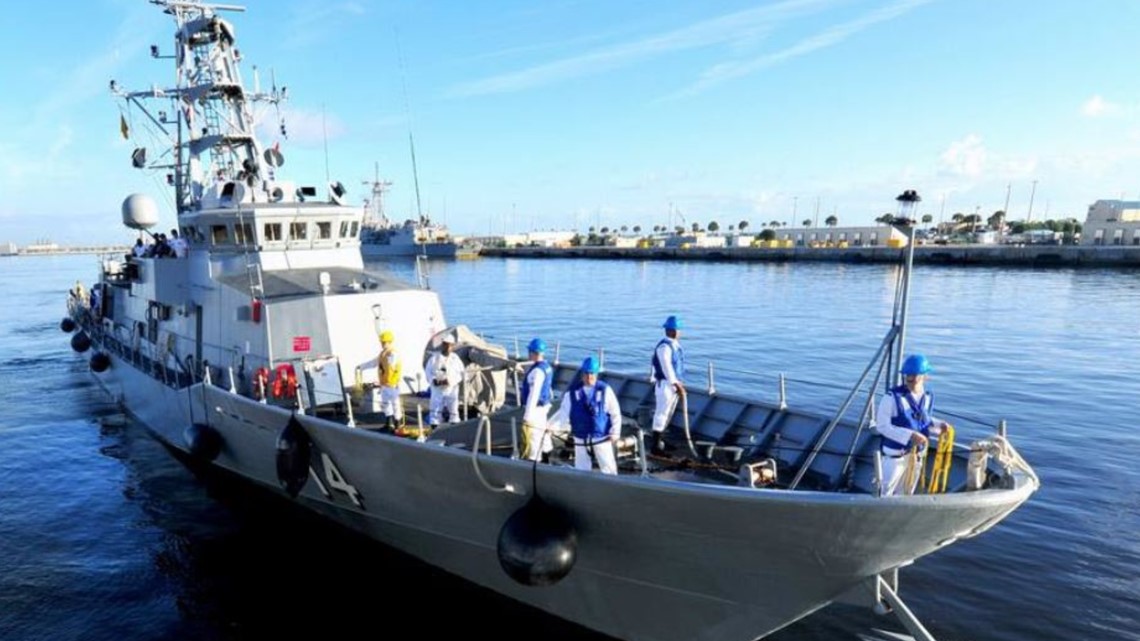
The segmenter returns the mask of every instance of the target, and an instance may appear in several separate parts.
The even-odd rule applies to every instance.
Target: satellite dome
[[[158,223],[158,211],[156,202],[150,196],[135,193],[128,196],[122,203],[122,220],[124,225],[129,228],[139,230],[144,230],[154,226]]]

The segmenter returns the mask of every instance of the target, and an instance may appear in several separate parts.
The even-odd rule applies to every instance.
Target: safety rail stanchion
[[[605,351],[604,347],[598,347],[599,361],[599,367],[603,372],[605,369]]]
[[[460,411],[463,421],[468,420],[468,392],[466,382],[466,374],[460,384],[460,396],[462,400]]]
[[[555,347],[554,366],[558,366],[560,362],[560,342],[556,342]]]
[[[707,393],[711,396],[716,394],[715,380],[714,373],[714,366],[711,360],[708,363],[707,373],[708,382]]]
[[[229,386],[228,391],[232,394],[236,394],[237,392],[234,380],[234,370],[231,364],[228,368],[228,376]]]
[[[1007,423],[1005,419],[1000,419],[997,426],[996,433],[1003,438],[1007,438]]]
[[[778,397],[779,409],[782,411],[787,410],[787,402],[786,391],[785,376],[782,371],[779,375],[779,399]]]
[[[488,448],[487,453],[490,454],[490,435],[491,423],[489,417],[485,415],[480,418],[474,441],[471,450],[471,457],[473,468],[478,479],[483,486],[489,490],[495,492],[502,492],[519,493],[517,489],[511,484],[505,484],[501,487],[492,486],[483,475],[479,465],[478,456],[478,443],[486,426],[488,434]]]
[[[516,360],[521,360],[521,356],[519,339],[516,335],[513,340],[514,342],[515,356]]]
[[[416,405],[416,410],[417,418],[416,416],[417,425],[421,438],[424,433],[423,415],[423,410],[421,405],[418,402]]]
[[[518,370],[516,368],[512,368],[516,406],[522,407],[523,402]]]

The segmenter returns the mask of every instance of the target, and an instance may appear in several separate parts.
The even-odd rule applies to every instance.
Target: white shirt
[[[183,237],[176,237],[169,240],[168,244],[176,257],[181,258],[185,257],[188,252],[188,243]]]
[[[539,399],[545,381],[546,375],[542,368],[536,366],[537,362],[531,364],[529,373],[525,377],[530,393],[524,400],[525,407],[523,420],[528,423],[536,424],[545,419],[549,410],[548,406],[538,407]]]
[[[620,405],[612,387],[607,385],[604,397],[604,405],[611,424],[611,437],[615,439],[620,437],[622,418]],[[570,413],[573,402],[571,397],[579,391],[575,390],[574,392],[568,392],[563,395],[561,404],[558,412],[551,421],[551,429],[557,431],[567,431],[571,430]],[[583,386],[580,390],[585,394],[587,398],[592,398],[596,386]]]
[[[667,382],[671,385],[679,382],[678,378],[673,368],[673,352],[675,348],[680,343],[675,339],[667,337],[657,346],[655,353],[664,375],[664,379],[657,380]],[[654,373],[656,377],[656,370]]]
[[[900,443],[909,443],[914,431],[908,428],[896,426],[891,422],[898,412],[893,393],[887,393],[881,398],[875,417],[874,428],[877,433],[893,441]],[[930,429],[932,435],[940,434],[944,422],[935,418],[932,413],[928,416],[932,422]],[[890,455],[898,455],[904,452],[884,443],[883,451]],[[923,395],[915,398],[920,404],[924,404],[926,395],[925,390]],[[909,407],[909,401],[904,397],[903,402],[905,407]]]
[[[445,393],[453,393],[462,381],[464,376],[465,368],[461,360],[456,353],[452,352],[445,357],[441,352],[436,352],[430,357],[425,369],[425,373],[431,386],[442,388]],[[442,385],[437,385],[437,373],[439,379],[447,381]]]

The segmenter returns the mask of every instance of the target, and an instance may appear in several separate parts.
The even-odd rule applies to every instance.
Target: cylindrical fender
[[[64,317],[60,323],[60,330],[66,333],[70,333],[75,330],[77,326],[75,322],[72,318],[68,317]]]
[[[508,575],[518,583],[528,586],[547,586],[558,582],[570,572],[576,560],[577,536],[575,528],[565,513],[535,495],[506,521],[499,533],[497,549],[501,566]]]
[[[220,433],[214,428],[204,423],[193,423],[184,430],[183,436],[189,452],[195,458],[206,462],[213,461],[220,454],[223,444],[223,439]]]
[[[309,477],[309,471],[312,452],[312,442],[308,434],[294,414],[279,435],[276,444],[276,468],[278,479],[282,487],[289,496],[295,498],[303,488]]]
[[[91,341],[88,335],[84,331],[80,331],[72,335],[70,343],[73,350],[79,353],[84,353],[91,347]]]
[[[111,359],[108,354],[101,352],[96,352],[91,356],[89,363],[91,370],[97,373],[102,373],[111,367],[112,363]]]

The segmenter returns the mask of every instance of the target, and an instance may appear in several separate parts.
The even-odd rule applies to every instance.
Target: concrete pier
[[[483,248],[481,256],[529,258],[572,258],[764,262],[813,261],[855,263],[898,263],[905,249],[882,247],[818,248],[799,247],[789,248],[727,247],[705,248],[624,248],[590,246],[563,248],[526,247],[522,248]],[[925,264],[1048,267],[1117,267],[1140,268],[1140,246],[1021,245],[920,245],[915,248],[915,262]]]

